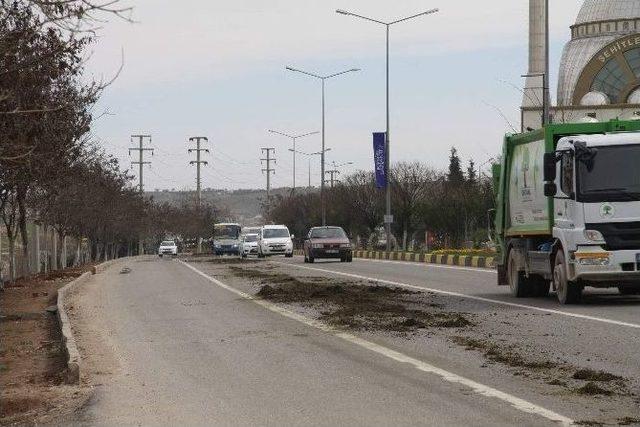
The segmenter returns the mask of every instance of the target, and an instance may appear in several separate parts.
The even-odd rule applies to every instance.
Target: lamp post
[[[321,156],[322,156],[323,152],[308,153],[295,150],[289,149],[291,152],[308,156],[309,160],[308,175],[308,187],[311,188],[311,157],[316,155]],[[328,148],[323,151],[326,152],[331,151],[331,148]],[[324,181],[324,179],[321,180]]]
[[[321,172],[322,176],[321,183],[321,208],[322,226],[326,225],[326,215],[325,202],[324,181],[325,159],[325,152],[329,150],[325,150],[325,81],[332,78],[351,72],[361,71],[359,69],[355,68],[324,76],[319,75],[287,66],[285,70],[301,73],[314,78],[321,80],[322,94],[322,127],[321,131],[322,135],[322,150],[320,151],[321,159]]]
[[[292,140],[293,150],[288,150],[293,152],[293,191],[295,191],[296,187],[296,140],[305,137],[320,133],[317,131],[299,135],[291,135],[281,132],[274,130],[269,130],[269,132],[290,138]]]
[[[385,219],[385,226],[387,242],[386,247],[387,252],[391,250],[391,224],[393,221],[391,213],[391,197],[389,176],[390,166],[390,124],[389,101],[389,32],[392,25],[413,19],[419,17],[435,13],[440,9],[432,9],[407,17],[388,22],[381,21],[343,10],[337,9],[336,13],[348,16],[359,18],[385,26],[386,30],[386,121],[385,144],[385,176],[387,180],[385,191],[386,202]]]

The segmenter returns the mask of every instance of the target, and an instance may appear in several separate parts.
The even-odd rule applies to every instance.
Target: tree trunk
[[[60,266],[63,270],[67,267],[67,239],[65,234],[61,232],[59,232],[59,237],[61,244],[60,262]]]
[[[55,230],[56,229],[52,227],[51,234],[51,238],[52,246],[51,263],[50,267],[52,271],[54,271],[58,269],[58,253],[57,238],[57,234]]]
[[[31,274],[31,268],[32,264],[29,255],[29,246],[27,225],[26,218],[26,210],[23,203],[18,199],[19,216],[18,214],[18,224],[22,241],[22,248],[23,256],[22,260],[23,268],[23,272],[26,277],[29,277]]]
[[[407,229],[406,224],[403,228],[403,237],[402,250],[405,251],[407,250]]]
[[[13,283],[16,279],[16,268],[15,245],[15,237],[12,233],[8,234],[9,252],[9,269],[10,281]]]
[[[81,257],[81,239],[79,238],[77,238],[76,247],[76,255],[74,263],[74,266],[80,266],[82,262]]]

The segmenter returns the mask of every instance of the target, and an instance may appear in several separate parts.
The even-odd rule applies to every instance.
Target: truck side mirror
[[[554,197],[557,193],[557,185],[553,182],[546,182],[544,186],[544,195],[547,197]]]
[[[555,152],[551,153],[545,153],[543,163],[544,163],[543,168],[544,181],[551,182],[555,181],[556,177],[556,153]]]

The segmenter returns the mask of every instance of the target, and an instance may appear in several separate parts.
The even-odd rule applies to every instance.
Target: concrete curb
[[[495,268],[495,257],[473,256],[451,255],[430,254],[407,252],[393,252],[362,250],[357,250],[353,252],[354,258],[388,260],[437,264],[465,267],[490,268]],[[296,255],[303,255],[303,251],[296,251]]]
[[[126,257],[108,261],[93,267],[91,272],[86,272],[57,291],[57,316],[61,334],[61,338],[67,365],[65,376],[65,382],[68,384],[79,384],[81,371],[81,357],[76,344],[73,334],[70,321],[65,306],[65,299],[67,295],[79,286],[87,282],[93,275],[103,271],[117,261],[131,259]]]
[[[406,252],[365,251],[354,251],[354,257],[358,258],[373,259],[389,260],[426,263],[465,267],[490,268],[495,268],[495,257],[474,256],[452,255],[430,254]]]

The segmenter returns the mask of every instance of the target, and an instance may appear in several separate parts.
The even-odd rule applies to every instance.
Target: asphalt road
[[[563,312],[561,313],[598,317],[611,321],[635,324],[640,329],[640,296],[620,296],[617,289],[599,289],[589,288],[585,289],[583,301],[579,305],[569,306],[560,306],[554,294],[546,298],[533,298],[515,299],[510,295],[508,287],[497,287],[495,270],[458,267],[407,262],[354,259],[354,263],[342,263],[331,260],[317,261],[313,264],[304,264],[302,257],[296,257],[290,260],[283,258],[277,261],[306,267],[360,275],[373,278],[405,283],[421,287],[464,294],[470,296],[490,299],[499,302],[514,303]]]
[[[254,292],[248,284],[202,262],[186,265],[177,260],[148,259],[127,262],[132,272],[120,275],[119,266],[107,270],[93,287],[100,287],[100,300],[92,309],[93,327],[105,330],[109,345],[99,351],[116,353],[117,367],[106,374],[92,364],[96,394],[69,423],[80,425],[462,425],[554,425],[572,420],[591,420],[608,411],[607,420],[637,415],[637,403],[609,401],[596,397],[594,401],[549,390],[542,384],[522,378],[500,365],[487,365],[480,354],[443,345],[441,340],[339,332],[324,329],[317,322],[266,303],[246,298]],[[511,319],[505,335],[519,343],[523,336],[510,330],[525,321],[536,323],[522,334],[531,337],[530,345],[547,354],[570,339],[567,348],[557,355],[575,362],[610,368],[618,374],[640,378],[640,330],[632,325],[639,321],[640,299],[590,295],[585,306],[561,308],[551,298],[514,301],[554,312],[532,312],[533,318]],[[495,274],[486,270],[458,269],[396,263],[358,261],[348,264],[322,262],[309,266],[296,259],[273,259],[270,265],[292,274],[309,274],[340,278],[336,272],[479,297],[469,300],[459,296],[442,295],[477,316],[518,316],[530,309],[499,304],[513,301],[505,289],[495,288]],[[565,316],[562,312],[578,314],[589,318]]]

